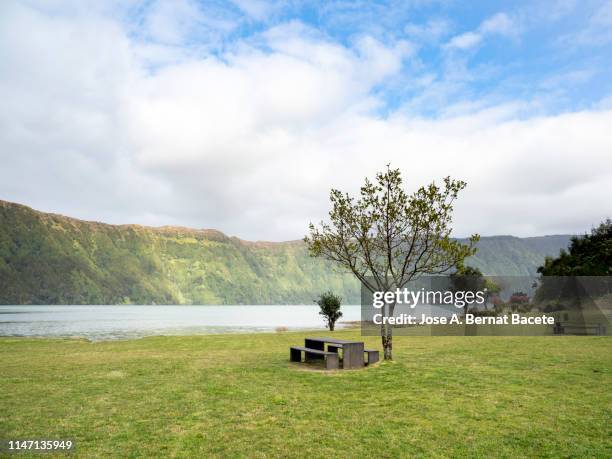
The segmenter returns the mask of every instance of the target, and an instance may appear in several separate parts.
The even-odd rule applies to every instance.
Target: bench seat
[[[552,332],[557,335],[560,334],[585,335],[606,335],[606,329],[605,325],[598,323],[596,324],[588,323],[556,322]]]
[[[301,353],[304,352],[304,360],[309,362],[309,356],[314,356],[312,355],[320,356],[325,359],[326,369],[339,369],[339,361],[338,354],[334,352],[330,352],[316,349],[309,348],[302,346],[291,346],[290,349],[290,360],[296,362],[301,362]]]
[[[379,361],[379,351],[374,349],[364,349],[364,352],[367,357],[367,360],[366,365],[369,365],[375,363]]]

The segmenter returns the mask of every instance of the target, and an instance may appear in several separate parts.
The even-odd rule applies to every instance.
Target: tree
[[[471,237],[467,246],[450,238],[452,218],[453,203],[467,183],[446,177],[441,187],[433,183],[422,187],[409,196],[403,189],[400,171],[387,166],[386,171],[377,173],[375,183],[366,178],[358,199],[333,188],[330,193],[332,208],[329,214],[329,223],[321,222],[318,227],[311,223],[309,227],[310,234],[304,238],[312,256],[319,256],[335,262],[352,272],[369,291],[394,291],[424,274],[442,274],[461,264],[465,258],[476,253],[474,246],[478,239],[477,234]],[[385,359],[392,360],[392,327],[386,323],[380,326]],[[394,302],[386,305],[387,316],[393,316]]]
[[[593,228],[590,235],[586,234],[580,237],[576,236],[572,237],[569,250],[561,250],[559,257],[556,258],[546,257],[544,265],[538,268],[538,272],[544,276],[612,276],[612,220],[608,219],[595,228]]]
[[[319,314],[325,318],[326,324],[330,331],[334,331],[336,321],[342,316],[342,312],[340,310],[342,298],[329,291],[320,295],[319,299],[316,302],[320,308]]]
[[[612,220],[607,219],[597,227],[592,229],[590,234],[572,237],[568,250],[561,250],[557,258],[546,257],[544,265],[539,267],[537,272],[541,274],[540,283],[535,295],[535,301],[539,303],[548,303],[548,308],[557,303],[555,307],[566,308],[582,308],[581,304],[586,296],[598,296],[612,293],[612,282],[610,278],[612,274]],[[587,286],[588,294],[584,287]]]
[[[499,295],[501,291],[501,286],[494,281],[490,278],[485,278],[485,284],[486,296],[485,309],[488,310],[487,304],[491,301],[494,306],[500,302]]]
[[[451,289],[456,292],[462,291],[463,292],[471,292],[475,293],[484,290],[486,286],[486,282],[480,270],[472,267],[460,265],[456,271],[450,275]],[[468,312],[468,305],[467,304],[463,307],[465,316]]]

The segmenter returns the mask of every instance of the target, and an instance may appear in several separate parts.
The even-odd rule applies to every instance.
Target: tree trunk
[[[386,325],[382,330],[382,342],[384,354],[384,360],[392,360],[392,326]]]
[[[384,360],[392,360],[392,344],[393,326],[387,323],[381,325],[381,334],[383,350]],[[386,317],[393,316],[393,312],[395,304],[386,305],[387,309]]]

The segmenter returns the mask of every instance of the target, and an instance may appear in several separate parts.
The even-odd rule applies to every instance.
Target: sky
[[[454,209],[455,236],[508,234],[523,236],[585,232],[612,214],[612,1],[533,0],[508,2],[435,0],[381,1],[265,1],[261,0],[207,1],[10,1],[0,2],[0,199],[21,203],[36,209],[94,221],[214,228],[243,239],[280,241],[303,238],[309,222],[327,218],[330,188],[356,193],[366,177],[372,177],[387,164],[401,169],[407,192],[448,175],[468,182]]]

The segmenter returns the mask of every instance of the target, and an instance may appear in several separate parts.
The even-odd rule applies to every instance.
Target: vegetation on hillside
[[[131,225],[118,226],[84,221],[35,211],[26,206],[0,201],[0,304],[311,304],[321,291],[332,290],[342,296],[347,304],[359,304],[359,286],[352,275],[338,271],[326,261],[309,257],[304,243],[300,241],[276,243],[254,243],[227,236],[217,231],[170,227],[154,228]],[[504,236],[481,238],[478,254],[467,261],[487,275],[503,274],[508,275],[533,274],[546,255],[556,255],[560,249],[567,246],[568,236],[553,242],[555,247],[540,251],[528,245],[525,239]]]
[[[27,207],[2,203],[0,207],[0,304],[111,304],[122,303],[157,304],[310,304],[319,291],[331,288],[354,302],[359,300],[357,283],[350,276],[335,272],[330,265],[309,257],[303,244],[297,241],[278,244],[252,243],[228,237],[216,231],[181,228],[150,228],[133,225],[117,226],[87,222],[33,211]]]

